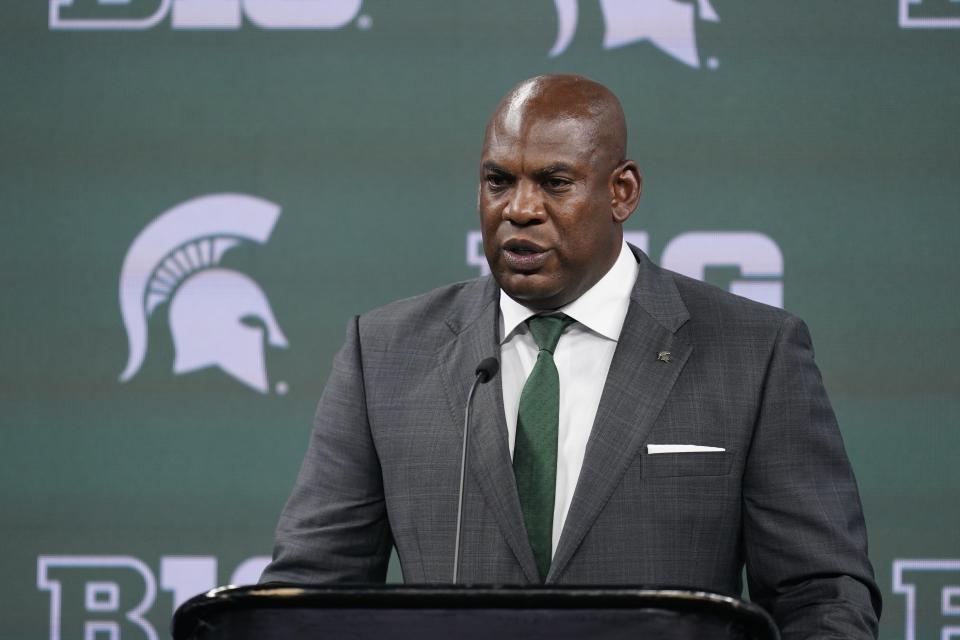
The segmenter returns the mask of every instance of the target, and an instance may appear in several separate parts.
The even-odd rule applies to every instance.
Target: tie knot
[[[552,355],[555,349],[561,335],[565,328],[574,322],[574,319],[562,314],[558,315],[534,316],[527,321],[531,333],[539,349],[544,350]]]

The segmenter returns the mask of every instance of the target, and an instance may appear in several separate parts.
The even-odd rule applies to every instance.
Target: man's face
[[[521,118],[507,114],[495,119],[488,130],[482,156],[478,202],[485,252],[493,275],[502,289],[512,298],[529,307],[537,309],[556,309],[576,299],[596,283],[613,266],[620,249],[622,234],[611,208],[613,195],[611,181],[616,161],[600,148],[594,124],[588,119],[565,116],[538,117],[528,114]]]

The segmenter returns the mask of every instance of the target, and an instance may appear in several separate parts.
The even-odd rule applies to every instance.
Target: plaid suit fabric
[[[866,554],[866,533],[856,486],[830,404],[822,385],[805,325],[796,317],[658,268],[635,249],[641,269],[590,436],[581,473],[546,583],[681,586],[739,595],[744,562],[752,599],[771,611],[785,638],[824,636],[874,638],[881,601]],[[293,582],[382,582],[391,546],[396,546],[406,582],[446,582],[451,575],[463,407],[476,364],[497,352],[497,285],[488,278],[454,285],[383,307],[353,320],[318,407],[311,440],[297,483],[277,526],[274,560],[262,580]],[[500,385],[498,378],[477,390],[465,493],[462,573],[464,582],[536,584],[540,580],[524,527],[508,448]],[[646,443],[688,443],[722,447],[722,453],[646,454]],[[669,350],[669,363],[656,356]]]

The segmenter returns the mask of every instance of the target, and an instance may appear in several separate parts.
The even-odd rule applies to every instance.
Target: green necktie
[[[537,360],[523,388],[520,399],[513,462],[519,497],[529,539],[536,561],[541,580],[546,578],[552,559],[552,537],[557,461],[559,409],[559,375],[552,355],[562,332],[574,320],[564,315],[535,316],[526,323],[539,348]]]

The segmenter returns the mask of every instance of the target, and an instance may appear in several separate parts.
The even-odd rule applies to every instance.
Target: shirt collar
[[[629,246],[624,242],[617,260],[611,268],[596,284],[574,301],[557,310],[569,316],[589,329],[613,341],[618,341],[629,305],[630,296],[639,271],[639,266]],[[527,320],[539,312],[528,308],[511,298],[501,290],[499,299],[501,323],[501,344],[511,337],[515,330]]]

